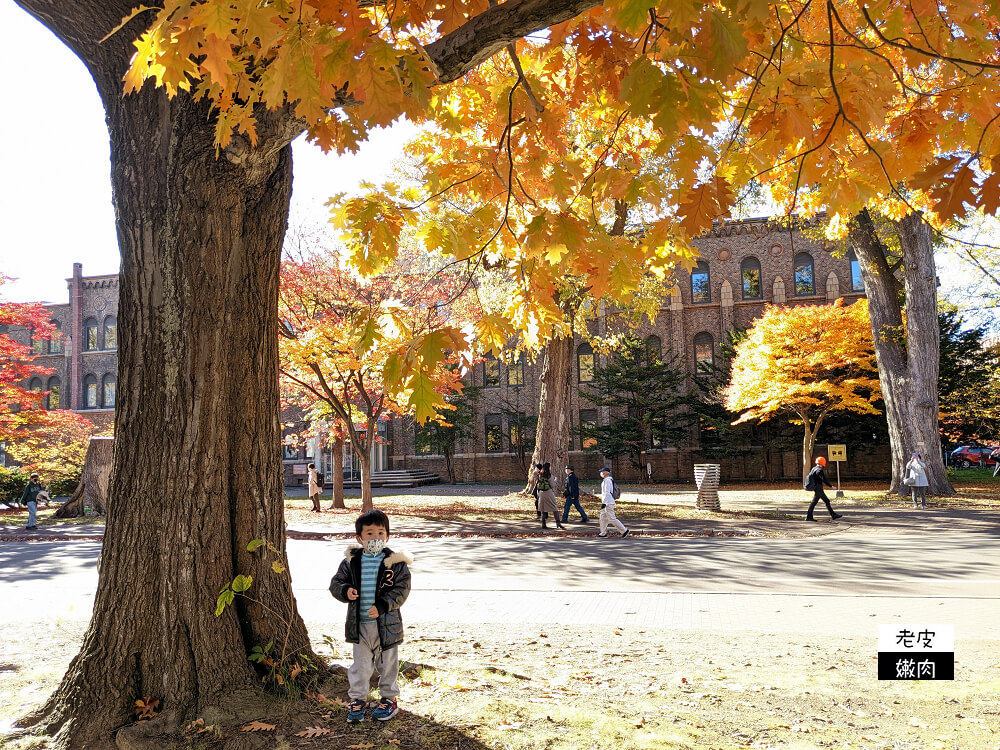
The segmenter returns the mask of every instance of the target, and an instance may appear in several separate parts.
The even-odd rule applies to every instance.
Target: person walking
[[[910,486],[912,499],[914,508],[920,507],[927,508],[927,490],[929,483],[926,472],[926,466],[918,452],[913,452],[904,470],[904,484]]]
[[[565,524],[568,520],[568,515],[571,506],[575,506],[581,516],[581,523],[587,523],[589,519],[580,502],[579,483],[572,466],[565,467],[566,476],[566,480],[563,491],[565,502],[561,521]]]
[[[989,457],[995,462],[995,466],[993,476],[995,479],[1000,473],[1000,447],[994,448]]]
[[[308,464],[308,493],[313,505],[311,512],[321,513],[320,501],[320,497],[322,493],[323,483],[314,463]]]
[[[548,528],[546,522],[548,513],[551,513],[558,529],[565,529],[560,520],[559,511],[556,503],[555,494],[552,484],[550,462],[544,462],[538,474],[535,486],[538,494],[538,508],[541,515],[541,525],[543,529]]]
[[[609,467],[603,467],[600,472],[602,479],[600,494],[602,504],[599,519],[599,537],[608,537],[608,525],[615,525],[619,530],[623,539],[631,533],[629,528],[625,527],[623,523],[616,518],[615,509],[616,494],[620,495],[615,484]]]
[[[815,465],[808,475],[804,488],[813,491],[814,495],[806,516],[806,521],[816,521],[813,514],[816,506],[820,500],[824,502],[832,520],[836,520],[842,517],[842,514],[834,513],[829,498],[825,495],[824,486],[833,487],[826,479],[824,469],[827,462],[825,457],[821,456],[816,458]]]
[[[543,469],[543,463],[537,463],[532,469],[529,475],[528,481],[531,488],[531,493],[534,498],[534,504],[536,512],[536,518],[541,519],[541,512],[539,508],[539,492],[537,484],[538,483],[538,479]]]
[[[20,504],[27,507],[28,511],[28,521],[25,530],[37,530],[36,519],[38,496],[43,490],[38,473],[31,473],[28,484],[26,485],[20,498]]]

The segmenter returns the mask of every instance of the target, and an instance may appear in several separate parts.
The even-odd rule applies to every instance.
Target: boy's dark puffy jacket
[[[386,546],[377,577],[375,604],[378,611],[377,623],[381,647],[387,649],[397,645],[403,641],[403,626],[400,609],[410,593],[410,573],[408,565],[413,559],[404,552],[394,552]],[[346,642],[359,643],[360,618],[367,615],[359,611],[359,599],[349,600],[347,596],[347,588],[354,588],[360,593],[362,547],[352,543],[345,552],[345,557],[330,584],[330,591],[337,600],[348,604],[345,628]]]

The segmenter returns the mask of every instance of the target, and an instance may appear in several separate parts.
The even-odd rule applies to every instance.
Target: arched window
[[[58,377],[53,376],[49,378],[47,388],[49,394],[46,399],[46,408],[54,410],[61,408],[61,401],[60,397],[61,391],[61,384]]]
[[[646,359],[648,363],[653,364],[661,362],[662,352],[662,343],[660,338],[655,335],[651,335],[646,338],[644,343]]]
[[[106,374],[102,379],[102,404],[104,408],[114,408],[116,404],[116,376],[112,374]]]
[[[103,349],[108,350],[112,350],[117,348],[117,322],[115,316],[109,316],[104,320],[103,329]]]
[[[83,335],[83,351],[94,351],[98,349],[98,328],[97,321],[93,318],[89,318],[84,322]]]
[[[61,354],[63,351],[63,345],[61,327],[60,321],[55,320],[50,321],[54,326],[56,330],[53,333],[51,338],[48,343],[48,354]]]
[[[807,253],[799,253],[795,255],[794,264],[794,278],[795,296],[815,295],[814,269],[813,258]]]
[[[578,381],[582,383],[585,382],[592,382],[594,378],[594,371],[595,361],[592,347],[588,343],[583,343],[578,348],[577,354],[578,376]]]
[[[715,363],[714,358],[714,340],[711,334],[707,332],[701,332],[694,337],[695,373],[700,374],[712,369]]]
[[[39,392],[43,390],[42,382],[40,378],[32,378],[29,385],[29,390],[35,392]]]
[[[759,261],[754,257],[748,257],[741,262],[742,299],[746,300],[751,299],[758,299],[762,298],[761,266]]]
[[[854,250],[850,250],[847,256],[850,262],[850,283],[851,291],[858,292],[865,292],[865,287],[859,261]]]
[[[524,358],[522,353],[516,360],[507,363],[508,387],[519,387],[524,385]]]
[[[98,404],[98,384],[96,376],[92,374],[89,374],[84,377],[83,384],[84,408],[97,408]]]
[[[692,303],[706,303],[711,301],[710,273],[708,264],[701,260],[691,272],[691,281]]]

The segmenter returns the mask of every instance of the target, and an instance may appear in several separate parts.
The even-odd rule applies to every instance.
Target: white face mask
[[[386,540],[380,539],[369,539],[364,544],[364,552],[370,555],[376,555],[383,551],[386,544]]]

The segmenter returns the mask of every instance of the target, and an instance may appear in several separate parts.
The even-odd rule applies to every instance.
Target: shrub
[[[24,489],[28,482],[30,475],[19,468],[12,468],[0,467],[0,502],[9,503],[18,501]]]

